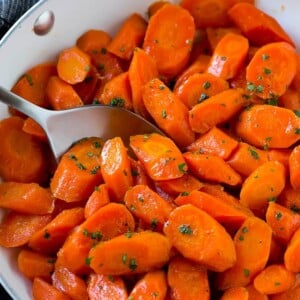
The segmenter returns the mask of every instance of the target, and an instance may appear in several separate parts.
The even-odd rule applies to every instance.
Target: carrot
[[[260,166],[247,177],[242,186],[240,193],[240,199],[241,203],[247,206],[251,209],[260,210],[264,210],[267,208],[268,202],[274,200],[280,194],[284,187],[286,178],[285,170],[284,166],[280,163],[276,161],[270,161],[265,163]]]
[[[149,119],[149,114],[147,111],[143,102],[143,86],[149,81],[154,78],[158,77],[158,72],[157,68],[156,63],[153,58],[142,49],[140,48],[135,48],[132,59],[130,63],[128,72],[130,85],[132,93],[132,98],[133,110],[137,113]]]
[[[185,299],[194,300],[198,299],[209,300],[210,298],[210,288],[208,278],[208,273],[206,269],[202,266],[191,261],[183,257],[179,256],[175,256],[175,257],[171,259],[169,263],[167,277],[168,275],[168,282],[170,289],[170,294],[172,299]]]
[[[133,180],[131,172],[130,161],[128,156],[126,147],[120,137],[115,137],[105,142],[101,154],[101,171],[104,181],[107,186],[109,194],[112,200],[118,201],[122,201],[126,191],[133,185]]]
[[[124,280],[121,277],[117,276],[90,273],[87,280],[88,285],[87,290],[90,300],[99,300],[97,299],[106,300],[116,299],[121,300],[127,300],[128,296]]]
[[[288,88],[283,95],[280,96],[278,100],[278,105],[292,110],[296,113],[300,111],[300,93],[296,90],[289,88]]]
[[[300,270],[300,264],[298,259],[297,258],[299,254],[298,254],[300,250],[300,228],[298,228],[295,232],[290,240],[289,244],[288,244],[284,254],[284,264],[287,270],[292,271],[290,272],[298,273]]]
[[[214,51],[210,62],[207,69],[207,72],[221,78],[227,80],[235,77],[244,64],[247,57],[249,46],[248,40],[243,36],[239,34],[231,33],[227,33],[219,42],[216,47]]]
[[[33,182],[40,183],[44,183],[48,175],[46,171],[47,166],[47,160],[44,149],[43,144],[22,130],[24,124],[24,120],[16,116],[14,117],[9,117],[0,121],[0,134],[1,138],[0,145],[0,160],[5,163],[0,163],[0,177],[6,181],[14,181],[28,183]]]
[[[299,170],[300,164],[300,146],[295,146],[297,147],[294,147],[289,157],[289,174],[291,186],[295,189],[299,189],[300,187],[300,180],[299,176],[300,176]]]
[[[194,38],[190,55],[190,64],[192,64],[202,56],[210,56],[211,52],[209,43],[206,31],[202,30],[198,30],[196,29]],[[204,64],[206,64],[209,62],[204,60],[206,59],[202,60],[203,64],[202,66],[204,67]],[[185,67],[189,68],[189,64]],[[206,70],[206,69],[207,68],[203,69]]]
[[[32,292],[34,300],[43,300],[47,299],[60,300],[71,300],[71,298],[62,292],[57,289],[51,284],[44,280],[38,277],[37,277],[33,279]]]
[[[89,272],[91,260],[89,254],[90,249],[101,241],[109,240],[114,237],[134,230],[135,226],[133,217],[123,204],[111,203],[100,208],[92,215],[77,227],[74,229],[58,252],[57,256],[56,267],[61,266],[65,267],[76,274],[85,274]]]
[[[187,166],[182,154],[178,148],[170,138],[155,133],[147,135],[136,135],[130,137],[130,146],[137,157],[142,163],[145,168],[148,175],[154,180],[166,180],[179,178],[183,176],[187,171]]]
[[[144,50],[153,57],[157,64],[159,74],[165,77],[167,80],[173,78],[180,73],[187,64],[190,56],[190,52],[195,33],[195,27],[193,17],[184,9],[178,5],[173,4],[169,4],[162,7],[150,18],[143,45]]]
[[[102,104],[106,105],[122,107],[131,111],[133,107],[132,100],[131,91],[128,72],[124,72],[118,75],[117,75],[110,80],[104,85],[102,94],[98,96],[96,93],[96,99]]]
[[[51,279],[51,275],[54,270],[54,264],[55,260],[52,256],[48,256],[35,252],[26,249],[22,249],[19,253],[17,258],[18,270],[29,279],[32,279],[36,277],[40,277],[46,280],[50,280]]]
[[[300,292],[300,286],[298,283],[296,286],[285,292],[280,293],[268,296],[272,300],[293,300],[299,298]]]
[[[295,232],[300,226],[300,215],[293,212],[289,209],[279,204],[274,202],[270,202],[267,209],[266,214],[266,221],[272,229],[274,237],[282,243],[286,245],[290,240],[292,236]]]
[[[268,152],[250,145],[250,144],[243,142],[239,142],[237,149],[231,155],[226,162],[237,172],[243,176],[248,176],[260,166],[268,161]]]
[[[296,275],[292,272],[287,270],[284,265],[280,264],[276,264],[268,266],[257,275],[254,279],[253,283],[255,288],[260,292],[267,295],[271,294],[275,294],[287,291],[288,290],[293,287],[296,280]]]
[[[247,300],[249,299],[249,295],[248,290],[244,287],[233,287],[226,290],[225,291],[221,297],[220,300]]]
[[[87,286],[84,280],[78,276],[71,272],[66,268],[61,267],[57,267],[54,271],[51,277],[53,286],[70,297],[73,300],[86,300],[90,299],[88,297]]]
[[[236,134],[246,142],[255,146],[266,149],[281,148],[287,148],[289,147],[299,140],[299,134],[298,132],[300,127],[299,122],[299,118],[290,110],[285,108],[263,104],[259,105],[257,104],[241,112],[235,127]]]
[[[63,244],[65,240],[74,228],[78,225],[83,222],[84,218],[83,208],[78,207],[74,208],[66,209],[61,212],[50,222],[45,226],[33,234],[29,239],[28,246],[32,249],[40,253],[51,254],[55,254]]]
[[[191,144],[187,148],[188,151],[193,152],[197,152],[204,154],[216,155],[220,157],[225,160],[226,160],[230,157],[232,153],[236,153],[236,149],[239,144],[237,140],[232,137],[223,130],[215,126],[207,132],[200,136]]]
[[[4,217],[1,222],[0,227],[0,246],[8,248],[14,247],[18,247],[26,244],[29,240],[33,234],[42,228],[51,221],[53,217],[49,214],[43,215],[35,215],[18,213],[13,211],[9,211]]]
[[[24,120],[24,121],[22,129],[25,133],[29,134],[34,137],[42,141],[46,141],[45,142],[48,140],[45,132],[43,128],[33,119],[29,117]]]
[[[81,82],[86,78],[91,67],[91,59],[89,55],[84,52],[76,46],[72,46],[63,50],[59,53],[57,64],[57,69],[58,75],[61,79],[70,84],[75,84]]]
[[[56,110],[65,109],[81,106],[83,105],[83,103],[81,99],[75,90],[74,87],[57,76],[51,76],[46,87],[45,93],[48,100],[52,108]]]
[[[294,77],[292,82],[291,84],[291,88],[296,89],[294,90],[299,90],[300,86],[300,56],[297,52],[297,71],[295,77]]]
[[[135,216],[151,226],[154,230],[155,229],[161,230],[164,224],[167,220],[171,211],[172,211],[172,206],[146,185],[136,185],[130,189],[125,193],[124,200],[126,206],[132,213]]]
[[[98,186],[95,187],[95,189],[90,196],[87,201],[84,208],[84,215],[86,219],[96,212],[98,209],[104,206],[110,202],[109,194],[108,193],[108,189],[107,185],[103,183]]]
[[[165,226],[165,233],[170,240],[173,246],[185,257],[204,266],[210,270],[218,272],[221,272],[233,266],[236,260],[236,254],[233,242],[230,236],[220,224],[208,214],[202,210],[190,204],[186,204],[176,208],[171,212],[168,223]],[[212,231],[214,234],[210,235]]]
[[[282,263],[283,261],[283,256],[286,246],[275,237],[275,235],[272,236],[272,237],[270,253],[267,265],[274,264]]]
[[[170,2],[166,0],[160,1],[162,0],[158,0],[153,2],[148,6],[147,14],[149,18],[150,19],[160,8],[166,4],[169,4]]]
[[[268,160],[273,161],[278,161],[283,164],[286,170],[286,172],[289,172],[289,158],[291,154],[292,150],[293,149],[272,149],[267,152],[268,156]]]
[[[46,189],[42,187],[35,183],[29,183],[7,182],[2,182],[0,185],[0,207],[13,210],[22,213],[36,214],[41,215],[45,214],[52,213],[54,209],[54,199],[50,192]]]
[[[219,156],[207,154],[202,154],[198,152],[185,152],[183,155],[186,161],[188,167],[194,175],[200,179],[203,179],[219,183],[224,183],[229,185],[234,186],[238,185],[242,183],[242,179],[240,175],[233,169],[221,158]]]
[[[121,235],[99,244],[90,250],[89,255],[91,262],[90,266],[96,273],[100,273],[104,275],[120,275],[142,273],[147,272],[155,268],[160,268],[168,262],[170,255],[171,245],[169,239],[162,234],[150,231],[143,231],[138,233],[130,233],[125,235]]]
[[[130,157],[131,171],[131,172],[133,179],[133,186],[140,184],[148,185],[151,188],[153,188],[153,183],[149,176],[148,175],[144,167],[141,162],[141,161],[134,159]]]
[[[270,251],[272,236],[272,231],[269,225],[262,220],[256,217],[249,217],[244,222],[234,236],[234,242],[237,259],[233,267],[221,273],[217,274],[216,285],[218,289],[224,290],[232,287],[247,286],[259,272],[263,270],[267,263]]]
[[[189,112],[189,122],[191,127],[193,131],[203,134],[204,133],[213,127],[224,123],[228,121],[233,117],[241,110],[245,103],[245,99],[243,97],[242,90],[238,89],[229,89],[215,95],[204,101],[195,105]]]
[[[300,211],[300,196],[299,191],[292,188],[288,180],[283,190],[279,196],[278,197],[278,203],[291,210],[296,213]]]
[[[102,139],[94,137],[96,138],[90,138],[84,139],[78,142],[67,151],[62,157],[52,178],[50,185],[51,190],[54,196],[67,202],[74,202],[83,200],[87,200],[96,185],[100,184],[102,180],[102,176],[100,172],[101,156],[101,151],[103,144]]]
[[[37,65],[25,72],[25,73],[14,85],[11,90],[14,93],[35,104],[42,107],[49,107],[49,103],[45,97],[45,88],[50,77],[56,75],[56,64],[52,62],[46,62]]]
[[[180,85],[174,90],[175,95],[177,95],[184,104],[190,109],[195,105],[225,90],[229,89],[229,85],[227,81],[214,75],[207,73],[196,73],[191,75]]]
[[[249,300],[267,300],[270,298],[267,295],[263,294],[256,290],[254,286],[252,285],[254,284],[249,284],[251,285],[246,286],[246,288],[248,292]]]
[[[297,67],[297,57],[296,50],[289,44],[285,42],[278,42],[276,43],[271,43],[261,47],[255,54],[248,65],[246,71],[246,78],[248,82],[247,89],[261,98],[266,99],[281,96],[286,92],[287,88],[291,83],[296,73]],[[288,65],[289,67],[284,73],[281,69]]]
[[[272,17],[253,5],[249,3],[244,2],[240,2],[235,4],[228,12],[228,16],[237,27],[241,29],[242,33],[248,38],[251,43],[257,46],[261,46],[269,43],[281,41],[291,43],[289,44],[294,45],[292,40],[277,21]]]
[[[157,125],[172,138],[179,147],[185,147],[194,141],[195,135],[190,127],[188,117],[188,110],[178,97],[159,79],[155,78],[144,85],[143,94],[143,98],[144,104],[148,112],[154,120]]]
[[[145,276],[138,281],[134,286],[129,296],[129,298],[136,299],[143,299],[148,300],[146,299],[152,300],[150,299],[164,300],[166,296],[168,287],[167,284],[167,280],[165,272],[162,270],[158,270],[156,271],[151,271],[145,274]]]

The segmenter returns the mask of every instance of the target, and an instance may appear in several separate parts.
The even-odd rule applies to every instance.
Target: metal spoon
[[[158,133],[163,134],[158,128],[140,116],[127,110],[117,107],[98,105],[88,105],[76,108],[55,111],[42,108],[20,97],[6,89],[0,86],[0,101],[14,108],[32,118],[42,126],[46,133],[55,158],[58,161],[61,155],[75,142],[86,137],[95,136],[107,139],[119,136],[123,139],[124,144],[129,145],[129,136],[139,134]]]

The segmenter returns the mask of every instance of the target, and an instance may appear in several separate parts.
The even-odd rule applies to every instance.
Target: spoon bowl
[[[125,144],[128,145],[130,136],[138,134],[158,133],[163,134],[157,127],[142,117],[128,110],[117,107],[102,105],[87,105],[75,108],[55,111],[42,108],[16,95],[3,87],[0,86],[0,101],[14,108],[30,117],[40,124],[46,133],[55,159],[58,161],[62,154],[67,151],[70,146],[75,142],[83,138],[94,136],[103,138],[104,140],[118,136],[121,137]]]

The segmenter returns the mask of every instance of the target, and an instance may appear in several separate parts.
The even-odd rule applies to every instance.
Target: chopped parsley
[[[183,234],[184,235],[190,235],[194,232],[193,231],[190,225],[183,224],[178,227],[179,232]]]
[[[167,114],[166,110],[162,110],[162,111],[161,115],[164,120],[167,116]]]
[[[249,147],[248,150],[251,156],[256,160],[260,159],[259,158],[259,156],[257,152],[253,149]]]
[[[211,83],[208,81],[207,81],[203,83],[203,88],[205,89],[209,89],[211,87]]]
[[[178,168],[180,172],[185,173],[187,172],[187,164],[186,163],[182,163],[178,165]]]
[[[129,263],[129,267],[131,271],[134,271],[138,266],[135,259],[134,258],[130,258]]]
[[[119,107],[124,107],[125,102],[123,98],[119,97],[117,97],[113,98],[110,102],[110,106]]]

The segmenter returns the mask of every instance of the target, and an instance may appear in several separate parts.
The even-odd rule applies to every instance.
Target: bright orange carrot
[[[299,90],[300,84],[300,56],[298,52],[297,57],[297,71],[295,77],[294,76],[293,80],[291,84],[291,87],[296,90]]]
[[[284,264],[287,269],[288,270],[297,273],[300,271],[300,264],[298,259],[297,258],[299,254],[300,248],[300,228],[298,228],[292,237],[288,245],[284,254]]]
[[[256,217],[248,217],[234,236],[234,242],[237,259],[233,267],[221,273],[217,274],[217,279],[216,284],[218,289],[224,290],[231,287],[247,286],[259,272],[263,270],[267,263],[270,251],[272,236],[272,231],[269,225],[264,221]]]
[[[88,296],[87,287],[85,281],[81,278],[68,270],[67,268],[59,267],[54,270],[54,271],[51,277],[52,277],[52,283],[55,288],[60,291],[67,295],[73,300],[89,300]]]
[[[300,146],[296,146],[292,151],[289,157],[289,174],[291,186],[295,189],[299,189],[300,187],[300,175],[299,171],[300,165]]]
[[[218,272],[221,272],[233,266],[236,261],[236,254],[233,242],[230,236],[220,224],[208,214],[202,210],[190,204],[186,204],[176,208],[171,212],[168,223],[166,223],[165,229],[165,233],[170,240],[173,246],[185,257],[206,267],[211,270]],[[213,236],[210,232],[214,232]]]
[[[288,88],[283,95],[279,97],[278,101],[278,105],[292,110],[296,113],[298,113],[300,110],[300,94],[298,90],[295,90],[291,88]]]
[[[18,266],[19,271],[28,278],[32,279],[36,277],[40,277],[46,280],[50,280],[52,272],[54,271],[54,268],[55,258],[51,256],[47,256],[42,254],[25,249],[23,249],[19,252],[17,260]]]
[[[270,298],[267,295],[263,294],[256,290],[254,286],[252,285],[254,284],[249,284],[251,285],[246,286],[246,288],[248,292],[249,300],[267,300]]]
[[[166,0],[160,1],[162,0],[160,0],[152,2],[150,5],[149,5],[147,13],[149,18],[151,18],[160,8],[166,4],[169,4],[170,2]]]
[[[6,214],[2,220],[0,227],[0,246],[9,248],[14,247],[18,247],[26,244],[29,240],[33,234],[42,228],[51,221],[53,217],[49,214],[45,215],[34,215],[18,213],[13,211],[11,211]]]
[[[167,284],[167,280],[165,272],[162,270],[158,270],[156,271],[151,271],[145,274],[145,276],[138,281],[134,286],[129,296],[129,298],[136,299],[143,299],[148,300],[146,299],[152,300],[150,299],[164,300],[166,296],[168,287]]]
[[[22,129],[25,133],[29,134],[36,138],[40,139],[42,141],[47,141],[47,137],[45,132],[41,126],[33,119],[29,117],[24,120],[24,121]]]
[[[42,187],[35,183],[28,183],[8,182],[0,183],[0,207],[13,210],[22,213],[36,214],[41,215],[45,214],[52,213],[54,209],[54,198],[51,194],[48,189]]]
[[[242,183],[242,179],[240,175],[224,161],[221,157],[214,155],[206,154],[202,154],[198,152],[185,152],[183,155],[185,159],[188,166],[192,173],[201,180],[202,179],[219,183],[223,183],[234,186]]]
[[[74,46],[69,48],[62,50],[59,54],[57,65],[58,76],[63,80],[70,84],[75,84],[81,82],[86,78],[91,67],[91,59],[89,55],[84,52],[76,46]]]
[[[220,300],[247,300],[249,299],[249,295],[248,290],[244,287],[231,287],[233,288],[229,288],[226,290],[225,291],[221,297]]]
[[[281,96],[285,93],[296,73],[297,67],[297,56],[295,48],[285,42],[277,42],[268,44],[258,49],[248,65],[246,71],[246,77],[248,84],[247,89],[261,98],[266,99]],[[282,68],[288,65],[289,67],[286,72],[282,72]]]
[[[189,112],[189,120],[192,130],[199,133],[203,134],[214,126],[222,124],[228,121],[240,111],[245,104],[245,100],[241,89],[229,89],[215,95],[204,101],[200,103],[195,105]]]
[[[55,254],[63,244],[65,240],[74,228],[78,225],[84,221],[84,215],[83,208],[79,207],[75,208],[66,209],[61,212],[50,222],[45,226],[36,232],[31,236],[27,246],[40,253],[51,254]]]
[[[280,293],[272,295],[269,295],[269,299],[272,300],[291,300],[298,299],[300,294],[300,286],[299,284],[295,284],[295,286],[287,291],[285,292]]]
[[[170,260],[167,274],[168,278],[168,283],[170,288],[170,292],[172,299],[193,300],[199,299],[208,300],[210,299],[210,290],[208,278],[208,273],[206,269],[202,265],[197,264],[192,261],[180,256],[176,256]]]
[[[300,196],[299,191],[292,188],[288,180],[282,192],[281,193],[278,197],[278,203],[291,210],[296,213],[300,211]]]
[[[282,41],[287,42],[293,45],[292,40],[276,20],[272,17],[253,5],[245,2],[237,3],[228,11],[228,16],[249,40],[253,44],[259,46],[274,42],[278,42]]]
[[[104,181],[107,186],[109,194],[112,200],[118,201],[122,201],[126,191],[133,185],[133,180],[131,172],[130,161],[128,156],[126,147],[120,137],[115,137],[105,142],[101,154],[101,171]]]
[[[292,149],[288,148],[290,149],[272,149],[267,152],[268,156],[268,159],[271,161],[278,161],[283,164],[286,169],[286,172],[289,172],[289,158],[291,154],[292,150]]]
[[[100,172],[101,156],[101,151],[103,144],[102,139],[94,137],[96,138],[90,138],[84,139],[78,142],[73,146],[63,155],[53,176],[50,185],[51,190],[54,196],[67,202],[74,202],[83,200],[87,200],[96,185],[99,185],[102,180],[102,176]]]
[[[144,85],[143,94],[143,98],[144,104],[148,112],[154,120],[157,125],[172,138],[179,147],[185,147],[194,141],[195,135],[190,127],[188,117],[188,109],[174,93],[159,79],[156,78],[149,81]]]
[[[153,183],[149,176],[148,175],[141,161],[133,159],[130,156],[131,170],[131,171],[133,179],[133,185],[144,184],[142,185],[147,185],[151,188],[153,188]]]
[[[150,134],[148,135],[136,135],[130,137],[130,146],[138,158],[142,163],[146,170],[148,175],[154,180],[160,180],[175,179],[183,176],[187,171],[187,166],[184,159],[182,154],[178,148],[170,138],[157,134]]]
[[[150,19],[147,29],[143,45],[144,50],[153,57],[157,64],[159,74],[169,79],[174,78],[186,65],[190,56],[190,52],[195,33],[195,27],[193,18],[186,10],[179,6],[174,4],[168,4],[159,9]]]
[[[149,271],[155,268],[160,268],[168,262],[170,255],[171,245],[169,239],[160,233],[149,231],[144,231],[137,233],[130,233],[125,235],[121,235],[99,244],[90,250],[89,255],[91,259],[91,268],[96,272],[105,275],[120,275],[142,273]]]

